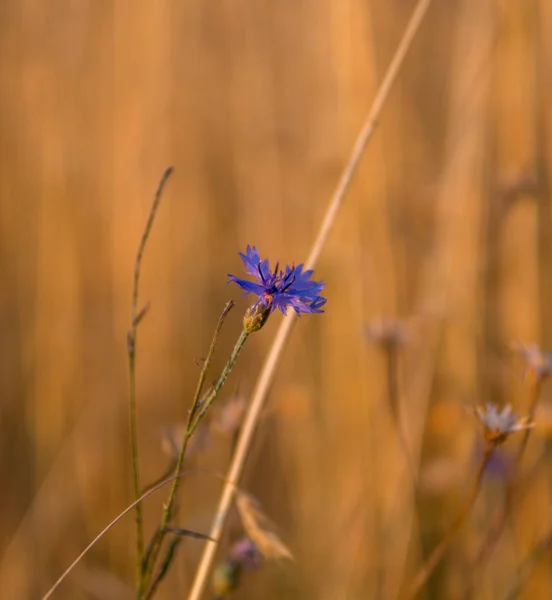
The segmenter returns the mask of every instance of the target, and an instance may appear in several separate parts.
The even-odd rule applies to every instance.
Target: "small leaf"
[[[208,535],[197,532],[191,530],[180,528],[173,528],[167,527],[165,531],[181,536],[190,537],[198,539],[202,539],[211,541],[216,542],[213,538]]]

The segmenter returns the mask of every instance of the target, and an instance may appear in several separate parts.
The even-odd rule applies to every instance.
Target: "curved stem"
[[[462,508],[450,527],[446,534],[435,548],[414,579],[407,597],[408,600],[415,597],[425,584],[444,556],[450,544],[461,528],[470,512],[477,497],[484,472],[494,447],[491,443],[488,443],[480,464],[470,492]]]
[[[146,498],[174,480],[177,480],[193,471],[187,470],[171,477],[161,482],[157,485],[141,495],[113,519],[86,547],[64,572],[42,598],[41,600],[49,600],[53,594],[70,573],[82,559],[111,528],[120,520]]]

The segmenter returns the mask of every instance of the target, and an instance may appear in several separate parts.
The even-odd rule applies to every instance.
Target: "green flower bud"
[[[218,566],[213,572],[211,586],[216,598],[221,599],[226,598],[230,592],[234,591],[238,586],[242,569],[242,565],[237,561],[229,559]]]
[[[252,333],[258,331],[263,327],[272,311],[272,299],[269,297],[266,306],[263,302],[259,302],[246,310],[243,322],[244,331],[247,333]]]

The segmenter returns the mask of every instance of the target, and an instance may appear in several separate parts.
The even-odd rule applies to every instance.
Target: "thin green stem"
[[[478,494],[485,469],[490,458],[494,447],[492,443],[488,443],[483,456],[470,491],[458,515],[443,538],[434,549],[414,579],[407,597],[408,600],[415,597],[420,591],[427,581],[444,556],[450,544],[461,528],[472,508]]]
[[[211,343],[209,350],[199,377],[191,410],[188,417],[188,420],[186,429],[188,429],[199,407],[201,395],[207,372],[214,354],[219,335],[224,321],[229,312],[234,307],[234,303],[231,299],[225,306],[217,324]]]
[[[130,328],[127,337],[127,348],[129,372],[129,410],[131,445],[134,497],[136,501],[141,495],[139,453],[137,426],[136,393],[136,342],[138,326],[149,309],[149,304],[139,310],[138,306],[139,284],[143,255],[161,199],[164,187],[174,168],[169,167],[164,172],[158,185],[138,247],[134,267],[131,307],[131,319]],[[140,596],[143,589],[143,579],[142,564],[144,548],[143,517],[141,505],[138,501],[135,506],[136,535],[137,555],[136,560],[138,595]]]
[[[190,424],[189,431],[190,436],[193,434],[199,423],[205,415],[224,384],[232,369],[250,334],[246,331],[242,331],[235,345],[230,357],[221,374],[218,380],[200,406],[196,407],[196,411],[197,415]]]
[[[226,364],[220,376],[205,398],[200,402],[202,383],[205,378],[204,372],[210,362],[222,323],[231,306],[227,305],[222,315],[214,335],[209,354],[204,366],[198,385],[195,399],[189,414],[186,429],[175,469],[175,473],[181,470],[189,440],[223,386],[233,367],[250,334],[242,331]],[[152,543],[148,564],[143,566],[146,584],[151,581],[161,546],[167,531],[167,526],[173,515],[178,488],[178,480],[175,479],[171,488],[168,500],[164,508],[160,526]],[[152,597],[157,585],[150,584],[144,597],[145,600]],[[166,557],[163,563],[165,571],[168,568],[174,554],[169,547],[170,557]],[[154,581],[160,582],[160,578],[155,577]]]
[[[169,545],[162,563],[159,569],[148,588],[145,594],[145,598],[151,598],[166,575],[175,556],[177,548],[183,539],[182,537],[175,536]]]
[[[139,497],[141,488],[140,481],[139,454],[137,427],[136,402],[135,363],[134,338],[131,351],[130,346],[130,336],[129,338],[129,390],[130,400],[129,407],[131,444],[132,464],[134,495],[135,499]],[[135,511],[137,555],[136,559],[137,563],[137,582],[140,590],[142,578],[141,566],[144,548],[143,519],[141,503],[137,503]]]

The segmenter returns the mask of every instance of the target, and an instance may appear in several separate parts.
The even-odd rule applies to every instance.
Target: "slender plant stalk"
[[[406,546],[407,548],[413,529],[412,524],[417,520],[419,511],[418,478],[417,469],[410,448],[400,403],[399,384],[399,371],[398,366],[400,345],[395,341],[389,341],[382,346],[386,355],[388,403],[399,445],[402,452],[411,489],[412,511],[401,511],[401,505],[404,500],[404,493],[395,494],[396,501],[392,511],[391,531],[387,531],[387,539],[393,539],[397,534],[397,530],[406,530],[408,535]],[[402,562],[402,570],[395,573],[398,582],[402,580],[404,570],[406,565],[405,561]]]
[[[378,120],[400,68],[430,4],[432,0],[419,0],[415,8],[389,67],[379,88],[370,110],[356,140],[351,154],[332,197],[308,258],[305,264],[305,270],[313,268],[325,244],[368,143],[377,128]],[[242,472],[261,413],[278,364],[296,319],[295,314],[290,311],[280,326],[258,379],[252,397],[229,468],[210,533],[210,537],[218,541],[227,518],[234,495],[235,488]],[[205,588],[215,555],[216,543],[207,542],[195,575],[194,581],[188,599],[199,600]]]
[[[432,552],[412,582],[410,589],[406,597],[409,600],[413,598],[418,594],[429,578],[444,556],[450,544],[461,528],[472,508],[478,494],[485,469],[490,458],[494,447],[492,443],[488,442],[471,489],[469,494],[461,510],[445,535]]]
[[[505,598],[505,600],[515,600],[520,594],[533,569],[538,561],[542,558],[545,553],[549,552],[552,546],[552,531],[549,531],[539,542],[538,541],[521,564],[518,569],[517,579]]]
[[[135,362],[135,335],[128,335],[128,341],[129,384],[129,400],[130,422],[131,444],[133,478],[134,494],[135,499],[139,497],[141,486],[140,481],[139,454],[137,428],[136,403]],[[143,518],[142,509],[140,503],[137,503],[135,513],[136,535],[136,545],[137,581],[139,588],[141,588],[142,574],[141,569],[144,547]]]
[[[390,335],[383,337],[376,342],[384,355],[386,364],[387,400],[389,411],[401,450],[404,456],[408,474],[411,479],[413,497],[416,493],[415,473],[406,436],[402,426],[399,402],[399,353],[400,341],[395,337]],[[392,537],[389,526],[383,528],[381,509],[377,508],[376,521],[376,538],[379,542],[380,550],[376,553],[379,558],[376,571],[374,599],[379,600],[382,596],[384,588],[384,579],[387,548],[387,540]],[[402,523],[393,518],[393,527],[403,527]],[[399,502],[403,496],[399,494],[395,496]],[[392,516],[398,512],[393,509]],[[374,474],[376,481],[378,476]]]
[[[203,401],[199,404],[199,397],[202,393],[199,385],[196,393],[200,394],[195,399],[188,417],[188,421],[176,467],[178,473],[182,467],[187,446],[190,438],[216,398],[234,365],[249,336],[248,332],[242,331],[220,376]],[[179,481],[175,479],[171,488],[168,500],[164,507],[160,526],[153,540],[148,565],[144,565],[145,579],[146,584],[142,590],[142,597],[147,600],[153,596],[162,578],[157,576],[151,581],[157,558],[167,531],[167,526],[173,515]],[[167,571],[175,553],[170,547],[166,553],[171,555],[164,558],[162,569]],[[225,309],[213,338],[218,337],[218,332],[225,316],[228,311]],[[144,596],[143,590],[147,586],[147,591]],[[214,350],[213,342],[210,347]]]
[[[407,444],[401,426],[399,409],[398,354],[398,346],[394,341],[388,340],[383,342],[381,346],[384,351],[386,362],[387,396],[388,406],[395,429],[398,440],[407,462],[408,467],[410,467],[410,456]],[[379,514],[376,522],[379,530],[378,533],[380,548],[379,556],[377,566],[377,574],[375,584],[375,591],[374,596],[375,600],[379,600],[383,597],[385,578],[385,570],[388,536],[386,530],[388,528],[383,526],[382,511],[380,506]]]
[[[528,421],[533,423],[536,410],[540,395],[542,385],[543,377],[539,372],[532,373],[529,387],[528,408]],[[516,459],[516,469],[518,471],[523,458],[531,430],[531,428],[527,428],[523,433],[523,437],[519,447]]]
[[[233,304],[229,303],[225,308],[217,326],[208,357],[201,374],[192,408],[189,413],[186,429],[176,467],[176,473],[181,470],[188,442],[190,438],[205,415],[224,384],[234,365],[250,334],[242,330],[229,359],[217,381],[202,402],[198,401],[201,395],[202,384],[208,365],[212,357],[222,322]],[[171,488],[168,500],[164,508],[160,526],[152,541],[152,547],[149,556],[148,564],[143,567],[146,585],[142,589],[142,597],[146,599],[151,598],[162,578],[157,576],[152,580],[152,576],[162,543],[167,532],[167,526],[173,514],[178,488],[179,481],[175,479]],[[174,552],[171,546],[168,550],[169,556],[165,557],[162,568],[166,572],[174,556]],[[147,591],[144,596],[143,590],[147,586]]]
[[[410,476],[414,494],[416,494],[417,482],[417,475],[416,470],[410,449],[404,424],[401,411],[399,391],[399,372],[398,368],[399,358],[399,346],[395,343],[385,343],[384,348],[386,356],[387,386],[388,401],[399,444],[403,453],[406,465]]]
[[[172,166],[168,168],[164,172],[158,185],[145,227],[142,234],[135,259],[133,281],[131,307],[131,322],[129,331],[127,335],[127,345],[129,376],[129,407],[132,463],[134,494],[135,499],[139,498],[141,494],[138,435],[137,430],[136,399],[136,347],[137,329],[139,324],[145,315],[149,307],[148,305],[139,310],[138,305],[139,284],[143,255],[161,199],[164,187],[173,170]],[[135,504],[136,525],[137,563],[137,582],[140,590],[142,585],[142,563],[144,548],[143,517],[140,503]]]
[[[57,580],[40,600],[49,600],[58,588],[71,572],[91,549],[97,544],[99,540],[115,526],[118,522],[138,505],[148,497],[168,484],[189,474],[193,471],[197,471],[197,469],[192,470],[190,469],[177,474],[161,482],[141,495],[113,519],[86,547]]]
[[[234,307],[234,303],[231,299],[225,306],[219,318],[211,343],[208,353],[203,365],[197,385],[191,410],[188,417],[187,430],[198,409],[207,372],[215,352],[216,347],[222,326],[229,312]]]
[[[203,365],[198,382],[191,409],[188,415],[185,431],[189,429],[190,422],[194,415],[200,402],[201,395],[207,372],[216,348],[216,344],[224,321],[228,313],[234,306],[234,301],[229,301],[226,305],[220,317],[216,327],[206,359],[203,361]],[[165,472],[156,480],[144,488],[144,492],[156,486],[159,482],[164,480],[173,473],[177,473],[180,469],[178,467],[179,462],[183,462],[182,447],[178,455],[172,460]],[[151,552],[151,548],[144,554],[143,561],[143,565],[149,564],[149,556]],[[182,461],[179,460],[182,454]]]
[[[523,437],[518,448],[515,461],[514,469],[509,478],[506,488],[504,503],[493,525],[490,529],[473,563],[472,576],[466,588],[464,596],[468,597],[471,595],[476,579],[475,573],[476,569],[481,572],[484,570],[489,560],[493,553],[505,527],[513,505],[516,489],[516,485],[522,460],[527,446],[531,428],[527,428],[523,433]],[[529,388],[528,407],[528,421],[533,421],[540,394],[543,378],[538,372],[533,372],[531,376]]]
[[[218,380],[200,406],[196,407],[195,413],[196,415],[190,425],[189,431],[189,435],[192,435],[200,422],[208,411],[210,406],[217,396],[220,390],[224,384],[232,369],[250,334],[246,331],[242,331],[235,345],[230,357],[221,374]]]
[[[155,592],[157,588],[166,575],[175,556],[177,549],[183,538],[179,536],[175,536],[171,541],[165,553],[165,556],[156,574],[148,588],[145,594],[145,597],[151,597]]]

